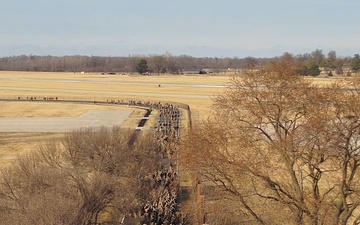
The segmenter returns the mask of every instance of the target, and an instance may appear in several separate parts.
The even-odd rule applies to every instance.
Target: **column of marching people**
[[[174,159],[174,155],[178,149],[179,139],[180,117],[180,110],[172,104],[152,103],[151,107],[159,110],[159,119],[155,129],[155,136],[158,140],[160,153],[164,161],[161,170],[157,171],[152,175],[150,184],[156,191],[157,196],[154,196],[155,201],[146,203],[142,208],[141,213],[142,219],[141,223],[154,225],[163,224],[184,224],[185,218],[180,214],[178,202],[179,186],[179,182],[178,175],[176,171],[176,160]]]

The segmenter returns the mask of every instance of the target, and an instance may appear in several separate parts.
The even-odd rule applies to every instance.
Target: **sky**
[[[338,56],[352,56],[360,51],[360,0],[354,0],[167,0],[0,0],[0,57],[23,55],[51,55],[55,56],[72,55],[119,56],[160,54],[187,55],[198,57],[269,57],[280,56],[286,51],[295,55],[311,52],[320,48],[325,54],[331,50],[335,50]]]

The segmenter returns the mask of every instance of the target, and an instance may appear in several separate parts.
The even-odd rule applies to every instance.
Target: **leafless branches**
[[[61,143],[50,143],[44,146],[34,154],[22,157],[8,170],[2,172],[0,179],[0,217],[5,224],[99,224],[103,222],[117,222],[125,215],[136,215],[143,204],[152,197],[147,194],[151,191],[144,180],[146,176],[149,176],[160,167],[159,162],[158,146],[152,134],[141,133],[133,145],[128,145],[128,141],[133,131],[115,127],[111,129],[104,128],[96,129],[84,129],[71,132],[64,137]]]
[[[241,221],[245,218],[253,218],[253,224],[281,224],[284,220],[288,224],[345,224],[356,221],[359,214],[359,181],[360,95],[356,92],[346,89],[343,84],[334,84],[325,88],[320,88],[312,84],[305,78],[293,74],[296,68],[288,57],[284,57],[263,70],[252,72],[231,80],[231,88],[214,98],[214,116],[189,132],[183,143],[183,156],[189,162],[188,169],[195,171],[203,186],[214,186],[227,196],[237,200],[236,207],[242,214],[236,220]],[[212,223],[218,217],[217,212],[209,211],[208,222]],[[212,200],[210,196],[210,204],[218,204],[221,200]]]

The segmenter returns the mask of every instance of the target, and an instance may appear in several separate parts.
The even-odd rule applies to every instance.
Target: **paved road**
[[[101,127],[99,126],[111,127],[115,125],[120,125],[129,117],[133,110],[89,110],[89,111],[76,118],[72,117],[58,117],[54,118],[48,117],[40,118],[42,117],[30,118],[0,118],[0,132],[68,132],[76,129],[88,127]]]

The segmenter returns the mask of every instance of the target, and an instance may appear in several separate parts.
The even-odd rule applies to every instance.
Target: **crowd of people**
[[[160,171],[155,171],[151,178],[150,186],[152,186],[154,198],[152,198],[152,202],[147,202],[142,208],[140,213],[141,215],[141,224],[157,225],[164,224],[184,224],[185,219],[179,211],[178,199],[179,191],[179,181],[176,164],[176,160],[173,156],[178,150],[179,133],[181,112],[176,106],[167,103],[165,104],[157,103],[150,106],[159,110],[159,119],[155,129],[155,136],[159,143],[159,152],[162,156],[161,167]]]
[[[181,121],[180,119],[181,115],[181,111],[176,107],[171,104],[167,104],[159,108],[159,119],[155,128],[155,134],[157,139],[159,143],[160,148],[167,157],[171,159],[176,150],[178,146],[180,134],[180,125]]]
[[[27,96],[26,98],[24,97],[17,97],[18,100],[26,100],[24,99],[32,101],[38,100],[42,100],[41,99],[45,101],[54,101],[58,100],[58,97],[47,97],[47,96],[40,98],[38,96],[38,98],[35,96]]]

